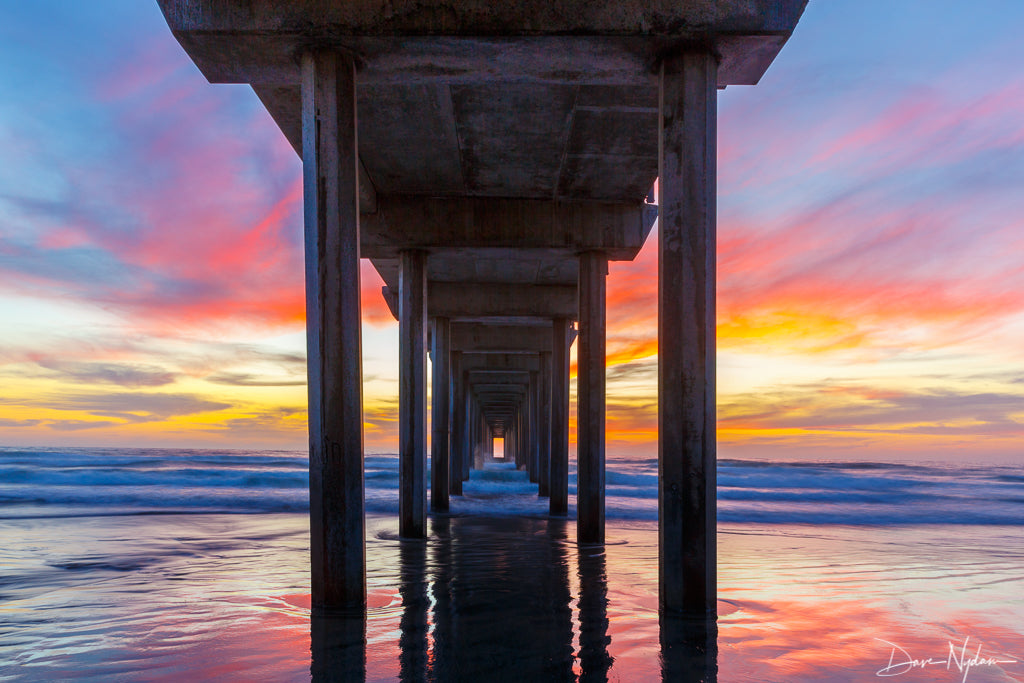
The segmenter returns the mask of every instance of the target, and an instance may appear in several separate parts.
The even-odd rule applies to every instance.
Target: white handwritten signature
[[[956,671],[962,674],[961,683],[965,683],[972,668],[982,666],[992,666],[1019,663],[1014,659],[999,659],[995,656],[982,656],[982,644],[978,645],[972,653],[968,651],[970,637],[966,637],[959,649],[952,641],[947,641],[949,649],[948,656],[944,659],[929,657],[925,659],[913,659],[906,650],[898,645],[879,638],[874,639],[891,647],[888,665],[877,671],[875,676],[884,677],[897,676],[908,672],[916,668],[924,669],[930,666],[938,666],[945,665],[946,670],[951,670],[955,667]]]

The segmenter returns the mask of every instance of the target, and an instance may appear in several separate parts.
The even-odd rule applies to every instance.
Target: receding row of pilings
[[[575,333],[569,320],[561,317],[542,325],[479,325],[475,323],[451,323],[447,317],[431,317],[432,400],[431,415],[431,510],[442,512],[449,509],[449,495],[462,495],[462,482],[468,479],[470,468],[481,468],[485,460],[494,457],[494,438],[504,439],[504,458],[527,472],[531,482],[538,484],[538,495],[550,498],[549,514],[563,517],[568,511],[568,428],[569,352]],[[423,509],[407,509],[400,519],[402,532],[412,537],[421,530]],[[604,486],[588,488],[590,495],[600,497],[589,509],[603,509]],[[603,523],[587,527],[600,534],[588,539],[581,530],[581,540],[597,543],[603,542]],[[402,451],[405,457],[416,458],[424,450],[419,445]]]
[[[713,617],[716,604],[715,443],[715,163],[717,56],[704,48],[663,56],[659,71],[659,276],[659,593],[662,612]],[[353,56],[329,51],[306,52],[302,61],[303,152],[306,238],[309,399],[312,604],[315,612],[366,604],[365,576],[360,319],[358,150],[356,128],[356,64]],[[399,433],[401,531],[404,536],[423,537],[426,532],[425,454],[426,440],[426,253],[410,249],[401,252]],[[580,374],[579,490],[604,487],[604,260],[600,254],[579,255]],[[564,510],[566,496],[568,408],[568,345],[555,343],[551,349],[551,392],[548,486],[552,509]],[[603,512],[586,507],[597,498],[580,495],[578,532],[581,539],[603,527]],[[552,338],[567,339],[569,320],[552,320]]]

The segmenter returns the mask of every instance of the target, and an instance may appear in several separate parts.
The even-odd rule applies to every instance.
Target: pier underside
[[[425,536],[427,509],[444,512],[473,467],[491,454],[493,437],[504,438],[506,456],[528,472],[555,517],[568,514],[569,347],[578,344],[578,541],[604,543],[605,373],[605,284],[608,261],[634,259],[659,218],[659,430],[660,603],[663,614],[714,619],[716,605],[715,438],[715,210],[716,90],[731,84],[756,84],[792,32],[806,0],[701,0],[599,3],[571,0],[494,3],[482,0],[388,1],[158,0],[175,36],[211,83],[249,83],[304,162],[311,495],[312,602],[315,613],[365,608],[359,258],[369,258],[386,283],[382,294],[400,325],[400,532],[411,539]],[[427,351],[432,359],[432,479],[427,497]],[[654,206],[652,187],[658,178],[660,206]]]

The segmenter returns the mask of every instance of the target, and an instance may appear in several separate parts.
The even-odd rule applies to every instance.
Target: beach
[[[888,675],[903,681],[1024,681],[1024,642],[1022,502],[1011,468],[723,462],[720,475],[718,639],[658,626],[656,489],[650,497],[650,463],[610,463],[608,541],[603,547],[577,545],[573,520],[550,519],[525,474],[500,463],[475,473],[448,515],[431,517],[427,541],[400,541],[390,500],[397,497],[391,455],[367,457],[367,616],[309,621],[308,520],[302,509],[302,453],[181,452],[138,450],[53,452],[1,450],[0,589],[0,680],[172,681],[189,680],[650,680],[789,681],[865,681]],[[884,480],[901,504],[871,501]],[[170,480],[164,487],[150,479],[160,471]]]

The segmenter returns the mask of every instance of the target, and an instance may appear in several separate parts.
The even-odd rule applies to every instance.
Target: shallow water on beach
[[[610,519],[604,548],[576,545],[574,521],[547,519],[542,499],[525,497],[525,474],[500,467],[476,474],[449,516],[432,516],[428,541],[399,541],[395,516],[376,512],[367,517],[368,615],[358,620],[309,620],[307,515],[268,511],[250,514],[155,508],[129,513],[123,505],[73,510],[50,501],[9,503],[0,519],[0,680],[180,681],[185,680],[310,680],[348,680],[588,680],[851,681],[877,680],[879,671],[906,681],[1024,681],[1024,535],[1019,524],[829,524],[722,522],[719,531],[719,616],[717,641],[667,623],[661,630],[657,610],[657,526],[652,520],[622,516]],[[508,496],[519,497],[499,515],[485,514]],[[976,667],[965,666],[981,647]]]

